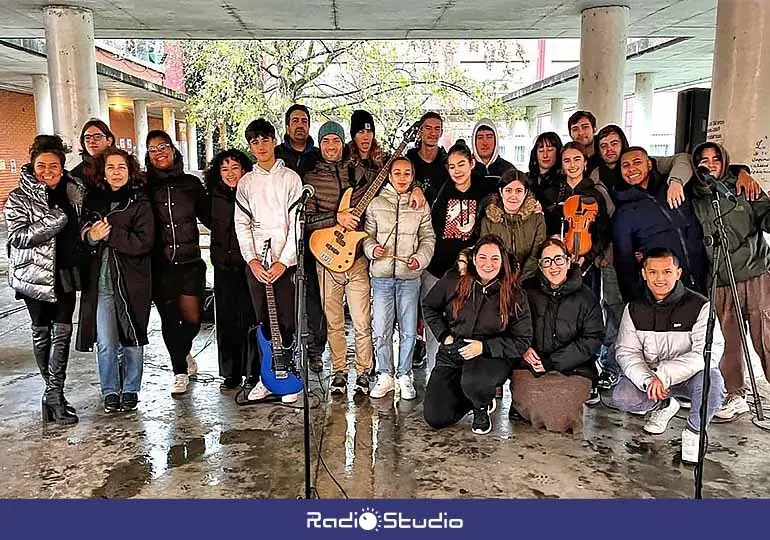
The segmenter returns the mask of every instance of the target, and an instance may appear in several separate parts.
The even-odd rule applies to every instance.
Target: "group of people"
[[[65,151],[58,136],[38,136],[5,209],[9,235],[11,284],[27,305],[31,318],[35,356],[46,384],[42,417],[64,424],[77,422],[76,412],[63,395],[76,291],[81,291],[77,350],[96,350],[105,412],[136,409],[151,301],[157,306],[174,374],[171,395],[183,395],[197,366],[189,351],[200,327],[206,268],[200,253],[198,222],[210,229],[221,388],[247,387],[249,400],[263,401],[272,394],[260,378],[260,358],[254,351],[255,325],[269,324],[268,301],[274,302],[282,347],[292,352],[297,340],[294,273],[304,251],[308,368],[321,373],[324,349],[330,350],[332,394],[353,391],[378,400],[395,391],[405,400],[416,398],[413,376],[423,338],[430,375],[424,397],[424,419],[435,429],[455,424],[471,411],[473,433],[488,434],[503,385],[510,380],[510,420],[561,432],[581,430],[584,404],[599,403],[636,414],[650,413],[644,431],[661,434],[682,405],[692,405],[682,440],[682,460],[697,461],[703,370],[711,369],[707,421],[716,416],[728,421],[748,411],[738,325],[747,323],[766,375],[770,374],[770,331],[762,319],[770,305],[770,250],[762,235],[770,229],[770,201],[744,167],[731,165],[727,151],[716,143],[703,143],[691,154],[652,158],[644,148],[631,146],[619,125],[598,129],[592,113],[578,110],[567,122],[572,141],[564,144],[554,131],[537,136],[526,172],[500,157],[498,132],[492,120],[480,119],[467,142],[442,149],[443,118],[433,111],[422,115],[417,145],[404,155],[389,157],[377,142],[374,117],[362,109],[352,113],[348,138],[341,124],[328,120],[318,129],[318,148],[310,135],[310,111],[297,103],[285,111],[285,136],[279,143],[274,126],[263,118],[250,123],[243,134],[254,160],[239,150],[222,150],[205,171],[205,182],[184,172],[181,155],[165,131],[149,132],[144,173],[132,155],[116,148],[109,127],[96,119],[85,124],[80,138],[83,163],[68,174],[64,169]],[[707,240],[716,230],[711,185],[716,179],[732,194],[721,202],[745,322],[737,320],[724,267],[718,267],[712,366],[704,366],[709,302],[705,297],[716,250]],[[366,233],[347,272],[335,272],[314,257],[308,241],[313,232],[333,227]],[[574,218],[567,209],[575,202],[593,212],[580,247],[574,241]],[[297,210],[304,183],[314,189],[305,207],[305,245],[299,246]],[[345,303],[353,325],[355,381],[349,383]],[[282,402],[296,402],[297,394],[283,394]],[[394,329],[398,328],[398,348],[394,356]]]

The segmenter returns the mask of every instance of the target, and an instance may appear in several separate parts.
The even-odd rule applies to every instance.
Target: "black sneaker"
[[[591,390],[589,397],[584,403],[587,405],[592,406],[598,404],[601,400],[598,387],[594,386]]]
[[[220,390],[231,390],[236,388],[241,385],[241,381],[240,377],[236,378],[237,377],[226,377],[220,385]]]
[[[362,375],[358,375],[356,379],[355,392],[361,394],[368,395],[370,390],[370,383],[369,376],[365,374],[360,374]]]
[[[526,424],[527,422],[525,418],[512,406],[509,409],[508,417],[510,422],[514,424]]]
[[[418,339],[415,344],[412,367],[415,368],[424,368],[427,363],[427,353],[426,348],[425,341]]]
[[[131,392],[122,393],[121,406],[122,411],[133,411],[137,409],[138,405],[138,394]]]
[[[604,390],[609,390],[616,386],[620,378],[616,375],[607,371],[603,371],[599,376],[597,383],[596,383],[598,388]]]
[[[318,357],[310,357],[308,365],[309,370],[315,373],[319,373],[323,371],[323,363],[322,359],[319,355]]]
[[[116,394],[109,394],[104,397],[104,409],[105,413],[115,413],[121,411],[121,406],[120,397]]]
[[[492,430],[492,425],[487,408],[479,408],[473,410],[474,416],[472,426],[472,432],[481,435],[487,434]]]
[[[336,372],[334,376],[330,386],[330,390],[332,394],[345,394],[347,390],[347,375],[341,372]]]

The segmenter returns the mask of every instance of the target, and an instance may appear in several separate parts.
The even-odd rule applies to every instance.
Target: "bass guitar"
[[[261,355],[260,370],[261,381],[268,390],[273,394],[281,396],[300,392],[304,385],[298,376],[293,357],[293,348],[285,348],[283,344],[278,321],[273,284],[264,284],[266,294],[269,322],[269,326],[262,322],[257,330],[257,340]],[[262,257],[262,266],[267,269],[271,265],[270,248],[270,241],[268,240],[265,245]]]
[[[341,225],[337,225],[315,231],[311,234],[309,242],[310,250],[318,261],[329,270],[335,272],[346,272],[353,266],[358,246],[362,240],[367,237],[367,233],[363,231],[347,231]],[[377,194],[387,179],[391,163],[401,155],[407,144],[415,140],[421,124],[417,121],[407,130],[401,143],[384,165],[357,205],[351,210],[352,214],[360,218],[371,201]],[[338,208],[340,213],[349,210],[354,188],[347,188],[344,193]]]

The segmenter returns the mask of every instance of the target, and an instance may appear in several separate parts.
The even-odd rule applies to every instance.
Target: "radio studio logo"
[[[444,511],[430,516],[415,516],[406,514],[402,512],[386,512],[382,513],[372,507],[365,507],[359,512],[353,511],[341,516],[330,516],[324,515],[320,512],[311,511],[306,513],[306,528],[311,529],[356,529],[376,532],[382,529],[462,529],[464,525],[463,519],[451,517]]]

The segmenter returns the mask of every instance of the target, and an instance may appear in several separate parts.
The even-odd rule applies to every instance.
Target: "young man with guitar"
[[[297,260],[295,216],[296,212],[292,205],[300,196],[302,189],[300,177],[275,156],[275,129],[267,120],[259,119],[250,123],[245,132],[249,147],[257,161],[253,171],[246,174],[238,183],[234,221],[239,245],[244,259],[248,265],[247,280],[257,322],[264,325],[269,317],[272,327],[276,321],[281,331],[271,337],[274,347],[271,364],[275,356],[280,358],[284,347],[290,348],[294,344],[295,328],[295,291],[292,279],[296,268]],[[265,369],[273,367],[262,365],[260,371],[260,380],[248,395],[248,400],[260,400],[277,391],[268,388],[265,383]],[[282,394],[282,402],[293,403],[298,399],[297,393]],[[282,357],[291,364],[291,352],[285,352]],[[263,348],[263,363],[267,359]],[[282,343],[275,344],[278,337]],[[277,366],[276,372],[284,370]],[[269,250],[264,248],[269,242]]]
[[[375,174],[376,167],[382,168],[382,153],[374,140],[374,124],[371,115],[364,111],[356,111],[351,122],[352,144],[346,148],[344,130],[337,122],[327,122],[319,129],[320,158],[314,168],[305,175],[304,182],[315,187],[315,195],[308,203],[306,225],[312,250],[318,262],[317,270],[323,308],[327,321],[327,330],[333,374],[331,392],[345,394],[347,390],[347,365],[343,298],[347,299],[355,334],[356,393],[369,393],[369,377],[373,364],[373,349],[371,331],[371,306],[368,262],[363,253],[361,240],[367,235],[359,231],[359,238],[348,241],[343,236],[362,229],[362,214],[367,206],[387,180],[386,172]],[[410,203],[422,207],[424,200],[421,190],[415,188],[410,196]],[[339,257],[345,247],[350,250],[349,257]]]

